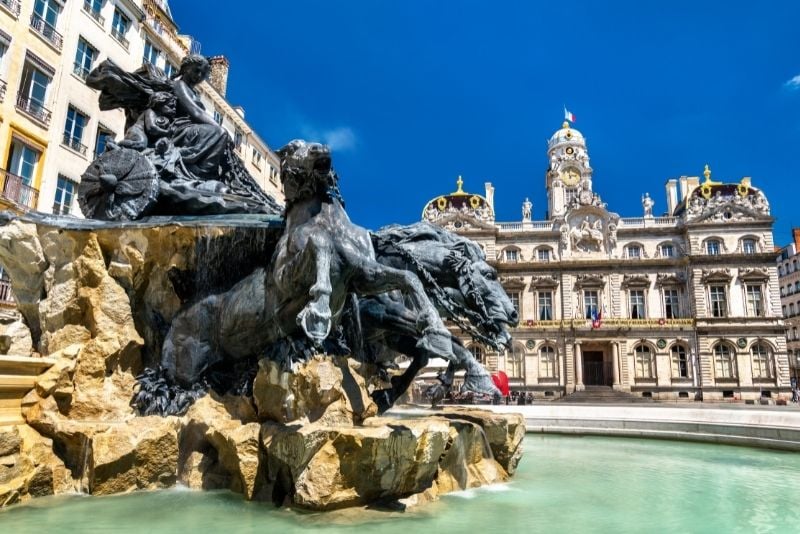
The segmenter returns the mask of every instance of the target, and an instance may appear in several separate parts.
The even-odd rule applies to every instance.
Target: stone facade
[[[78,183],[89,162],[104,149],[106,136],[119,139],[123,136],[125,120],[122,110],[100,112],[97,92],[87,87],[84,81],[90,70],[108,58],[127,70],[135,70],[145,62],[152,63],[169,74],[176,72],[182,57],[191,52],[199,52],[199,43],[188,36],[179,34],[166,0],[71,1],[49,0],[7,0],[0,3],[0,173],[0,208],[8,209],[80,214],[76,200]],[[233,106],[210,83],[201,83],[198,90],[207,109],[238,143],[238,151],[248,169],[259,184],[279,201],[284,201],[279,179],[279,160],[245,120],[243,109]]]
[[[793,228],[793,242],[781,249],[777,259],[782,310],[787,329],[786,334],[788,355],[790,371],[790,378],[797,384],[800,380],[800,228]]]
[[[521,314],[513,350],[497,354],[473,343],[472,349],[491,371],[505,371],[514,389],[532,392],[535,398],[554,399],[589,386],[604,386],[658,399],[748,400],[786,396],[789,391],[789,367],[779,295],[772,230],[773,221],[765,195],[746,177],[736,184],[714,181],[707,166],[703,183],[698,177],[683,177],[666,181],[667,207],[664,216],[653,216],[654,200],[643,194],[641,217],[622,217],[610,209],[593,188],[593,175],[585,138],[566,122],[547,143],[548,167],[545,174],[548,206],[545,219],[534,220],[530,200],[523,201],[521,222],[495,222],[491,183],[485,196],[460,191],[432,199],[423,209],[423,217],[479,242]]]

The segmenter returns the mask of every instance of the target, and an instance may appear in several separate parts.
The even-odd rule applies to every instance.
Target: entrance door
[[[607,379],[610,375],[610,372],[607,372],[604,360],[604,353],[601,351],[586,351],[582,353],[583,361],[583,381],[586,386],[598,386],[607,385]]]

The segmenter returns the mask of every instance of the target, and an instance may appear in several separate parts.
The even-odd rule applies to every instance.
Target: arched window
[[[771,365],[771,352],[765,344],[761,343],[757,343],[751,348],[752,362],[752,372],[753,378],[767,379],[772,378]]]
[[[504,249],[503,258],[504,261],[513,263],[521,261],[521,257],[520,250],[515,247],[509,247]]]
[[[659,245],[659,252],[661,257],[675,257],[675,248],[673,243],[669,242],[666,242]]]
[[[672,373],[673,378],[684,379],[691,378],[692,372],[691,365],[686,348],[684,346],[675,344],[671,349]]]
[[[742,253],[750,255],[751,254],[755,254],[757,251],[757,243],[755,239],[750,238],[746,238],[742,240]]]
[[[547,262],[551,261],[552,257],[552,249],[548,247],[542,247],[537,250],[537,257],[538,261],[543,262]]]
[[[485,357],[483,348],[478,343],[474,343],[468,348],[478,362],[485,365]]]
[[[717,239],[708,239],[706,242],[706,253],[709,255],[720,255],[722,250],[721,240]]]
[[[638,259],[643,257],[643,247],[637,243],[633,243],[626,246],[626,257],[633,259]]]
[[[728,344],[720,343],[713,348],[714,355],[716,375],[717,378],[736,378],[736,357],[735,352]]]
[[[539,378],[549,378],[547,379],[557,378],[558,374],[557,371],[556,354],[555,349],[551,346],[542,346],[539,352]]]
[[[636,377],[648,379],[653,378],[653,357],[651,349],[647,345],[641,344],[636,346],[635,351],[635,365]]]
[[[518,378],[523,378],[523,373],[524,351],[520,346],[514,344],[512,350],[506,351],[506,372],[509,377]]]

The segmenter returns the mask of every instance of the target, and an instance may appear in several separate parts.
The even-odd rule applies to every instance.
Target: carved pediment
[[[691,196],[687,205],[686,219],[694,223],[701,222],[717,222],[762,220],[770,217],[770,208],[765,196],[762,191],[751,191],[748,187],[744,190],[749,192],[744,195],[739,194],[737,186],[723,186],[706,198],[696,195]]]
[[[525,284],[525,279],[521,276],[501,276],[500,281],[501,285],[505,288],[510,288],[517,289],[524,288]]]
[[[724,268],[720,269],[702,269],[701,279],[703,283],[714,282],[730,282],[732,279],[731,270],[728,268]]]
[[[554,288],[558,286],[559,282],[555,276],[551,275],[543,275],[539,276],[531,276],[531,288]]]
[[[456,233],[473,230],[494,230],[494,225],[490,220],[483,219],[467,214],[456,212],[454,213],[447,213],[434,219],[428,218],[424,219]]]
[[[686,282],[684,274],[679,273],[657,273],[656,284],[658,287],[670,285],[682,285]]]
[[[650,280],[648,276],[644,274],[626,274],[623,276],[622,287],[650,287]]]
[[[599,274],[591,273],[585,274],[577,274],[575,286],[579,288],[594,287],[601,287],[605,285],[605,279],[603,275]]]
[[[769,279],[769,270],[766,268],[755,267],[757,268],[750,268],[740,269],[738,275],[741,280],[750,281],[757,281],[761,282]]]

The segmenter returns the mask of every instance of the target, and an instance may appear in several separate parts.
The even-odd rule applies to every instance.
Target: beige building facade
[[[176,73],[181,60],[187,53],[199,51],[199,44],[188,36],[179,34],[166,0],[0,0],[0,187],[0,208],[49,212],[81,216],[76,199],[80,176],[94,157],[105,149],[106,139],[123,137],[125,120],[122,110],[99,111],[98,92],[84,85],[88,73],[102,61],[110,59],[127,70],[135,70],[145,63],[152,63],[169,75]],[[215,84],[201,83],[199,91],[209,114],[230,133],[247,168],[264,189],[282,202],[283,198],[278,173],[279,165],[277,157],[244,119],[243,109],[232,106],[225,98],[228,63],[223,56],[212,58]]]
[[[609,388],[661,400],[754,400],[789,396],[789,371],[769,206],[766,196],[746,177],[735,183],[716,181],[707,166],[703,178],[685,176],[667,181],[665,215],[654,216],[655,201],[645,192],[639,216],[623,217],[610,209],[595,190],[604,186],[602,177],[595,180],[584,135],[566,122],[548,140],[545,178],[547,206],[545,218],[534,220],[532,202],[524,199],[520,221],[496,222],[494,215],[494,188],[487,183],[485,194],[467,194],[459,183],[458,191],[431,199],[421,217],[479,242],[521,315],[520,326],[514,330],[514,349],[499,354],[473,343],[470,347],[491,372],[505,371],[513,389],[530,392],[538,399],[555,399],[589,387]]]
[[[786,324],[786,334],[788,355],[790,371],[790,378],[795,385],[800,384],[800,228],[793,228],[793,242],[781,249],[777,259],[777,263],[782,309]]]

